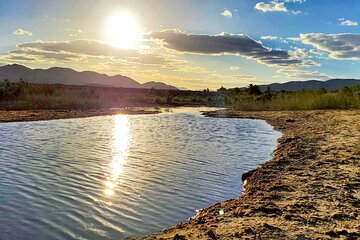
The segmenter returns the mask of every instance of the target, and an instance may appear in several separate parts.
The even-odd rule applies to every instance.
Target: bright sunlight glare
[[[111,16],[108,20],[106,28],[108,42],[112,45],[116,47],[123,48],[134,48],[138,44],[142,37],[138,24],[135,17],[131,13],[125,12],[121,12],[123,13],[118,13]]]

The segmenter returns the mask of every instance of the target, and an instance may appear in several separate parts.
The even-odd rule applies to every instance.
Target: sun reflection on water
[[[115,189],[118,183],[120,177],[123,170],[123,165],[125,162],[127,155],[128,157],[129,141],[130,136],[129,133],[129,125],[128,116],[124,115],[116,115],[114,120],[113,139],[113,158],[110,164],[111,173],[107,178],[104,184],[105,185],[104,194],[109,197],[115,194]]]

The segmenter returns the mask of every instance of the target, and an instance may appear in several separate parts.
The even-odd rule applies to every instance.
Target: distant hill
[[[338,90],[346,86],[351,87],[351,86],[360,85],[360,80],[356,79],[330,79],[332,80],[322,81],[315,80],[303,81],[295,81],[283,83],[277,83],[265,85],[259,85],[260,90],[262,91],[266,91],[268,87],[273,91],[281,91],[283,90],[288,91],[309,90],[314,90],[323,88],[330,91]]]
[[[7,65],[0,67],[0,81],[7,79],[10,81],[15,82],[22,80],[32,83],[58,84],[75,85],[101,86],[129,88],[144,88],[167,89],[176,90],[177,88],[173,86],[158,82],[149,82],[142,84],[139,83],[133,79],[125,76],[120,75],[110,76],[91,71],[79,72],[69,68],[54,67],[47,69],[31,69],[21,65],[15,64]]]
[[[177,90],[177,88],[170,85],[165,84],[161,82],[158,82],[152,81],[150,82],[149,82],[142,84],[143,88],[149,88],[160,89],[169,90],[167,89],[173,90]]]

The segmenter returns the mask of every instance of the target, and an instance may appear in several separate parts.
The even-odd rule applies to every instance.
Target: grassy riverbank
[[[225,96],[227,98],[227,106],[240,110],[253,111],[273,110],[277,111],[288,110],[308,110],[331,109],[360,109],[360,86],[355,86],[350,88],[346,87],[338,91],[326,91],[326,89],[289,92],[273,92],[269,91],[262,93],[255,91],[253,94],[241,95],[233,90],[228,90]]]
[[[234,108],[240,110],[306,110],[329,109],[360,109],[360,86],[346,87],[338,91],[326,91],[325,89],[290,92],[274,92],[270,91],[260,92],[256,86],[251,85],[247,88],[239,88],[229,89],[221,88],[216,91],[211,91],[207,90],[199,91],[166,90],[146,89],[132,89],[92,86],[51,85],[47,84],[31,84],[24,82],[13,83],[4,80],[0,84],[0,110],[75,110],[104,109],[124,107],[170,106],[195,106],[197,105]]]
[[[271,160],[255,170],[243,175],[243,179],[246,183],[244,193],[238,198],[222,202],[205,209],[200,212],[188,222],[178,224],[157,234],[147,236],[142,239],[315,239],[358,239],[360,226],[360,154],[358,150],[360,135],[360,110],[346,111],[342,110],[310,111],[279,111],[253,112],[229,111],[207,113],[213,117],[232,117],[265,119],[283,134]]]
[[[109,87],[89,86],[61,85],[39,84],[31,84],[24,82],[13,83],[9,82],[0,82],[0,109],[5,110],[77,110],[102,109],[126,107],[170,106],[197,105],[211,105],[213,93],[205,91],[186,91],[147,89],[133,89]]]

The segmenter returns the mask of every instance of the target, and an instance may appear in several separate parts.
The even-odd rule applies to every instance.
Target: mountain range
[[[13,82],[16,82],[22,80],[32,83],[61,84],[70,85],[83,85],[92,86],[115,87],[127,88],[160,89],[165,89],[176,90],[179,88],[160,82],[151,81],[141,84],[129,77],[120,75],[110,76],[91,71],[87,71],[79,72],[69,68],[54,67],[47,69],[31,69],[21,65],[15,64],[0,66],[0,81],[7,79]],[[325,81],[312,80],[304,81],[294,81],[283,83],[276,83],[265,85],[259,85],[260,90],[264,92],[269,88],[273,91],[283,91],[314,90],[323,88],[329,91],[332,91],[340,89],[346,86],[350,87],[356,85],[360,85],[360,80],[356,79],[333,79]]]
[[[310,90],[314,90],[323,88],[329,91],[333,91],[338,90],[344,87],[349,87],[357,85],[360,85],[360,80],[358,79],[329,79],[331,80],[323,81],[314,80],[302,81],[294,81],[283,83],[276,83],[265,85],[258,85],[259,89],[263,92],[267,90],[267,88],[270,88],[270,90],[275,91],[283,91],[281,90],[289,91]]]
[[[0,67],[0,81],[6,79],[12,82],[16,82],[21,80],[31,83],[62,84],[71,85],[86,85],[99,86],[116,87],[127,88],[164,89],[177,90],[176,87],[160,82],[153,81],[142,84],[139,83],[132,78],[120,75],[110,76],[91,71],[79,72],[69,68],[54,67],[47,69],[31,69],[21,65],[15,64],[7,65]]]

